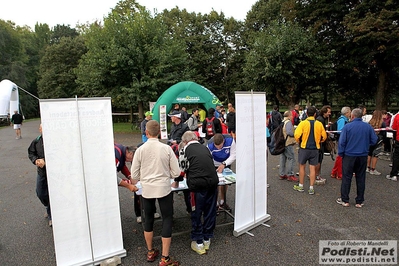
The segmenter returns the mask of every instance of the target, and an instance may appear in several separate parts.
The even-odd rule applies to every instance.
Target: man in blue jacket
[[[236,160],[236,145],[234,140],[231,135],[217,133],[215,136],[208,141],[207,146],[211,153],[213,158],[214,165],[218,173],[222,173],[225,168],[230,168],[231,164]],[[231,209],[226,202],[226,197],[227,187],[227,185],[219,186],[219,196],[220,200],[218,203],[219,207],[224,210],[231,211]]]
[[[345,207],[349,207],[349,197],[352,178],[354,173],[356,177],[357,195],[355,200],[357,209],[363,207],[365,186],[365,179],[369,147],[376,144],[378,138],[370,124],[362,122],[362,117],[363,113],[361,109],[357,108],[351,111],[351,122],[345,125],[342,130],[339,140],[338,153],[342,158],[342,165],[343,173],[341,187],[341,197],[335,201]]]

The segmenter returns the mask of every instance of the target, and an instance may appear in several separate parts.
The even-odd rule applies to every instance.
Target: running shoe
[[[345,207],[349,207],[349,203],[343,202],[341,198],[339,198],[336,200],[336,204],[337,203]]]
[[[155,249],[151,249],[153,250],[149,250],[147,253],[147,260],[148,262],[152,262],[155,261],[156,258],[159,254],[159,250]]]
[[[376,170],[370,170],[370,172],[368,172],[372,175],[381,175],[381,173]]]
[[[295,185],[294,184],[293,189],[299,192],[304,192],[303,186]]]
[[[166,259],[167,258],[162,257],[159,263],[159,266],[180,266],[180,262],[178,261],[174,261],[170,258]]]
[[[291,175],[287,177],[287,181],[296,182],[300,181],[299,180],[298,178],[293,175]]]
[[[286,175],[282,175],[284,176],[279,176],[280,181],[281,180],[284,180],[288,178],[288,176]]]
[[[209,240],[204,240],[203,242],[204,244],[205,250],[209,250],[211,242],[210,238]]]
[[[206,253],[205,247],[204,244],[199,244],[195,241],[193,241],[192,240],[191,245],[192,250],[196,252],[200,255],[202,255]]]

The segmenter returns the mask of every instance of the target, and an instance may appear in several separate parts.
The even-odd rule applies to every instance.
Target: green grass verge
[[[139,133],[140,131],[140,129],[132,129],[132,123],[113,123],[113,129],[114,133],[130,133],[135,132]]]

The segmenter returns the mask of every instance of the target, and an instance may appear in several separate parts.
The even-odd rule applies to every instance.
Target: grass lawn
[[[133,130],[132,127],[132,123],[113,123],[113,131],[116,133],[130,133],[135,132],[140,133],[140,129],[134,128]]]
[[[130,133],[134,132],[137,133],[141,133],[139,128],[132,128],[132,123],[113,123],[113,132],[116,133]],[[172,125],[171,121],[168,121],[168,126],[167,124],[168,131],[169,131]]]

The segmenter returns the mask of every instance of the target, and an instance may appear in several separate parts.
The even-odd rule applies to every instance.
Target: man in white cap
[[[187,124],[182,123],[181,120],[181,113],[178,111],[174,111],[170,114],[167,115],[170,117],[171,117],[172,123],[171,132],[170,130],[169,142],[167,142],[171,145],[175,144],[179,144],[181,141],[182,136],[185,132],[189,130]]]
[[[145,134],[146,129],[146,125],[148,121],[152,120],[153,113],[151,111],[147,111],[145,114],[145,118],[141,123],[140,129],[141,127],[142,141],[143,143],[147,141],[149,139],[146,136],[146,132]]]

